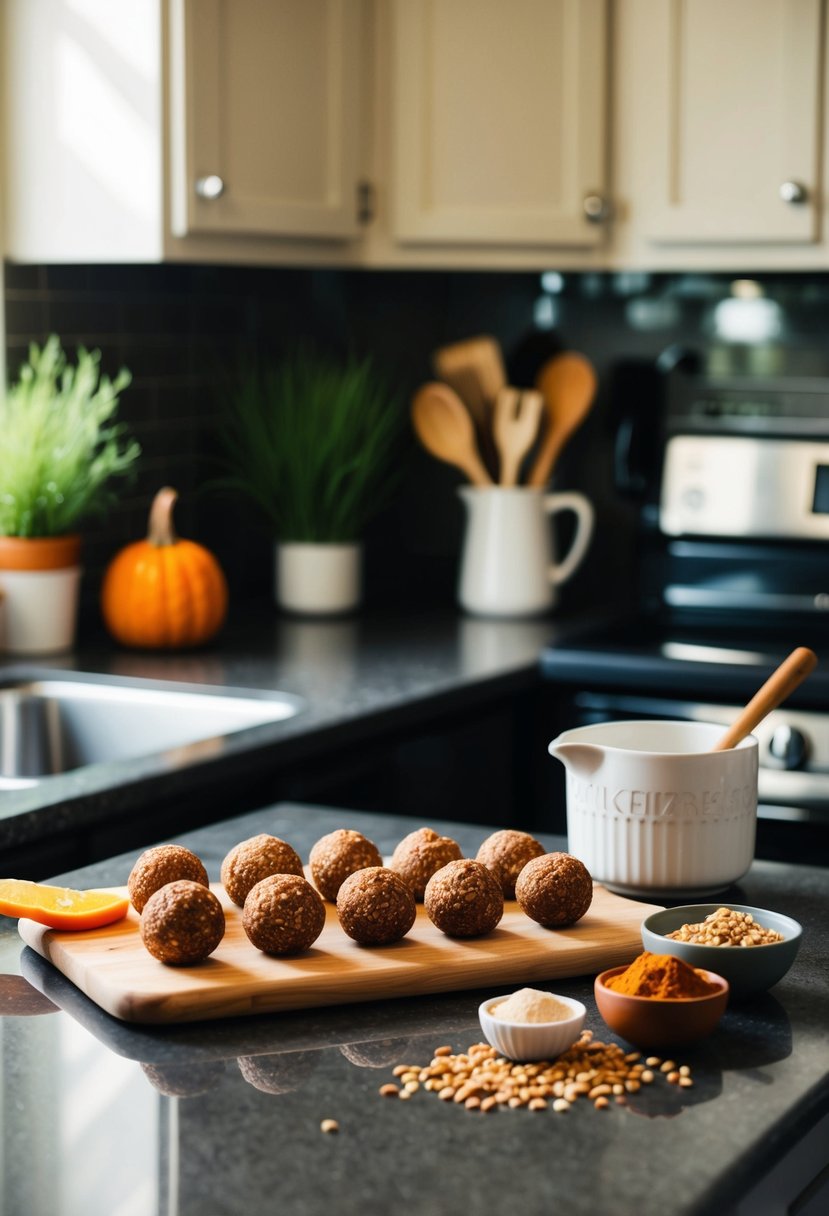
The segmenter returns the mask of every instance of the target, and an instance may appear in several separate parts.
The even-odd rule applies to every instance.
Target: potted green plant
[[[366,522],[383,504],[393,482],[393,452],[401,427],[401,412],[371,359],[351,356],[341,360],[300,349],[277,364],[251,367],[240,376],[221,429],[227,475],[221,479],[224,487],[250,496],[267,520],[275,540],[275,598],[280,607],[299,614],[322,615],[345,613],[359,606],[362,588],[362,540]]]
[[[76,366],[69,363],[56,336],[52,335],[41,348],[34,343],[16,381],[0,398],[0,592],[3,596],[0,641],[6,652],[47,653],[68,649],[74,640],[81,569],[79,526],[87,517],[106,508],[113,498],[109,483],[129,472],[140,453],[139,444],[125,437],[122,425],[114,421],[121,391],[130,383],[130,374],[123,369],[113,381],[100,373],[100,352],[78,349]]]

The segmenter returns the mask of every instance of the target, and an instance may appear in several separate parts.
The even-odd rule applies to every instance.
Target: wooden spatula
[[[499,390],[506,385],[507,380],[503,357],[498,341],[490,335],[482,335],[439,348],[433,355],[433,366],[437,376],[455,390],[467,406],[475,422],[482,457],[488,470],[494,477],[497,473],[498,461],[492,430],[492,417],[495,399]]]
[[[485,430],[489,429],[493,404],[499,390],[507,384],[507,378],[500,346],[494,336],[482,335],[439,348],[433,355],[433,364],[436,374],[456,391],[468,407],[478,426]]]

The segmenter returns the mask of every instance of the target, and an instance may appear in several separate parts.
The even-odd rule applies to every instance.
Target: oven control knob
[[[808,749],[807,739],[801,731],[787,724],[782,724],[776,727],[769,741],[769,752],[772,757],[781,762],[786,769],[795,769],[801,766],[806,757]]]

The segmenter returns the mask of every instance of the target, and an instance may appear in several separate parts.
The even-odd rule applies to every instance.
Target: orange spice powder
[[[626,970],[609,979],[606,986],[621,993],[659,999],[688,999],[709,995],[718,990],[717,986],[708,982],[701,973],[679,958],[669,955],[644,952],[635,959]]]

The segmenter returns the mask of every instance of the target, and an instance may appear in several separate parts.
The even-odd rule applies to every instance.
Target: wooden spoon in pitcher
[[[814,669],[818,660],[814,652],[803,646],[794,650],[778,667],[745,707],[732,725],[713,747],[713,751],[727,750],[733,748],[755,728],[768,714],[785,700]]]
[[[545,363],[539,372],[536,383],[544,398],[544,410],[547,428],[539,451],[528,475],[527,485],[537,487],[546,485],[551,475],[556,461],[567,440],[583,421],[592,405],[597,383],[596,373],[587,359],[576,352],[567,352],[552,358]]]
[[[455,391],[440,382],[430,382],[421,387],[414,396],[411,409],[414,428],[423,446],[434,456],[461,469],[473,484],[481,486],[493,485],[492,479],[484,466],[478,450],[472,417]]]

